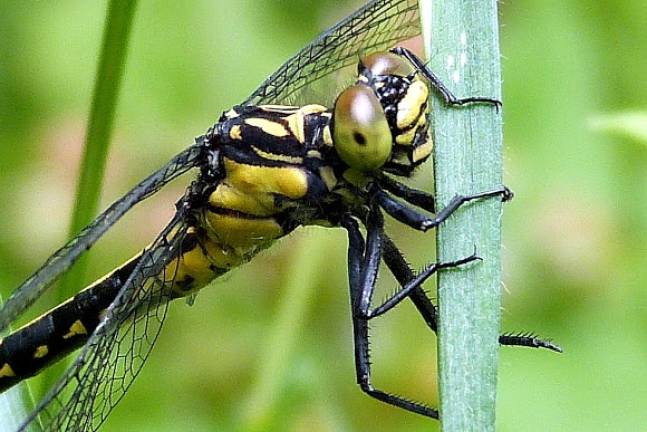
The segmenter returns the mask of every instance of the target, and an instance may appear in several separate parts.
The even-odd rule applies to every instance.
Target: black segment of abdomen
[[[113,272],[103,280],[80,292],[70,300],[51,310],[3,339],[0,345],[0,368],[7,363],[16,375],[0,377],[0,393],[25,378],[33,376],[40,371],[83,345],[101,321],[102,312],[112,303],[122,285],[137,264],[137,260],[133,259]],[[70,330],[78,319],[85,331],[80,333]],[[38,358],[35,353],[44,351],[43,346],[48,352]],[[80,328],[77,323],[76,330]]]

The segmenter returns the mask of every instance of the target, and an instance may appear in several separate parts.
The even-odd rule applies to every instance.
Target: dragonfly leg
[[[507,346],[520,346],[534,348],[545,348],[559,353],[563,352],[561,347],[548,339],[542,339],[532,333],[506,333],[499,336],[499,344]]]
[[[415,277],[414,273],[405,259],[397,247],[389,237],[385,234],[383,244],[383,258],[387,266],[400,284],[404,285]],[[499,344],[507,346],[519,346],[537,348],[543,348],[558,352],[562,352],[561,348],[550,340],[542,339],[531,333],[506,333],[499,336]],[[436,334],[437,329],[437,313],[435,305],[423,288],[420,286],[410,292],[409,297],[429,328]]]
[[[425,269],[404,284],[384,301],[380,306],[368,311],[367,318],[370,319],[382,315],[390,310],[412,294],[414,290],[421,289],[423,283],[438,270],[452,268],[480,259],[475,253],[467,257],[453,261],[437,263],[433,263],[425,267]]]
[[[371,382],[371,367],[369,351],[369,337],[368,318],[363,317],[357,309],[368,299],[369,303],[374,288],[381,251],[382,228],[380,215],[369,219],[367,239],[365,243],[359,228],[358,223],[350,217],[343,220],[342,224],[347,231],[349,240],[348,255],[348,273],[350,288],[354,343],[356,376],[360,388],[368,395],[383,402],[415,413],[434,418],[438,418],[438,412],[433,408],[375,388]],[[380,213],[379,209],[375,209],[370,213]],[[375,226],[369,222],[378,222]],[[377,261],[373,258],[377,255]]]
[[[501,101],[493,98],[476,96],[476,97],[459,98],[454,95],[441,80],[422,60],[409,50],[403,47],[397,47],[391,50],[394,54],[401,56],[408,60],[416,69],[416,73],[421,73],[438,92],[441,96],[447,105],[458,106],[476,103],[494,105],[498,110],[502,105]]]
[[[435,212],[435,199],[433,195],[427,192],[408,187],[404,184],[383,175],[377,179],[379,186],[385,190],[398,197],[403,199],[407,202],[426,211],[433,213]]]
[[[373,194],[381,208],[388,214],[397,220],[417,230],[426,231],[439,225],[447,219],[460,207],[464,204],[474,200],[497,196],[501,196],[502,200],[506,201],[512,198],[512,193],[506,186],[501,186],[495,189],[489,191],[468,195],[457,195],[441,210],[434,217],[430,217],[404,204],[392,197],[378,186],[375,184]]]
[[[398,282],[403,286],[408,281],[414,278],[414,273],[405,258],[390,237],[385,234],[384,239],[384,244],[383,259],[385,263]],[[409,297],[429,328],[436,334],[437,329],[437,312],[434,304],[425,291],[421,286],[419,286],[410,293]]]

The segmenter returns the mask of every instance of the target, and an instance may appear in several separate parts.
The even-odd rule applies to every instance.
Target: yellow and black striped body
[[[215,278],[247,261],[260,251],[301,224],[313,219],[321,209],[317,203],[332,190],[336,183],[334,174],[323,158],[318,147],[331,145],[328,127],[330,116],[324,107],[312,105],[300,108],[282,107],[245,107],[239,112],[232,110],[219,123],[228,134],[219,145],[222,177],[207,188],[193,210],[195,225],[189,227],[180,251],[166,266],[164,276],[172,287],[172,298],[184,297],[202,288]],[[33,376],[45,367],[83,345],[103,318],[105,312],[134,268],[139,257],[136,257],[56,308],[48,312],[0,341],[0,392],[27,377]]]
[[[300,225],[313,223],[324,218],[325,202],[331,203],[340,197],[333,192],[338,183],[333,168],[322,153],[332,149],[329,127],[330,114],[324,106],[309,105],[302,107],[267,106],[235,108],[224,114],[219,123],[218,154],[221,176],[205,189],[203,198],[197,201],[193,211],[196,224],[193,228],[197,239],[197,247],[179,261],[179,272],[174,288],[174,295],[184,296],[201,288],[212,279],[249,260],[257,253]]]
[[[129,277],[138,259],[134,258],[54,309],[48,312],[0,341],[0,392],[25,378],[35,375],[43,368],[49,365],[83,345],[87,339],[101,321],[107,307],[112,303],[123,283]]]
[[[225,113],[211,130],[215,159],[209,162],[216,174],[212,176],[201,175],[197,180],[202,187],[200,195],[194,200],[181,248],[166,265],[163,278],[171,288],[170,298],[179,298],[195,293],[217,277],[249,260],[260,251],[301,225],[316,224],[328,226],[338,226],[340,216],[353,206],[366,206],[365,195],[356,193],[370,180],[370,174],[353,168],[341,160],[335,148],[333,110],[319,105],[296,107],[272,105],[236,107]],[[106,309],[113,301],[138,261],[138,256],[54,309],[0,341],[0,392],[27,377],[32,376],[61,357],[82,346],[102,320]],[[431,142],[427,132],[427,88],[421,79],[396,76],[384,84],[379,80],[373,84],[388,121],[393,150],[382,171],[408,176],[431,153]],[[396,87],[397,92],[379,90]],[[367,69],[377,70],[369,61]],[[358,82],[369,82],[360,76]]]

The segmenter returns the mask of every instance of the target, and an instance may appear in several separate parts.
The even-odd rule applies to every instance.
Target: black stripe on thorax
[[[221,157],[226,157],[238,163],[256,166],[276,167],[297,166],[302,166],[299,164],[292,164],[282,161],[267,159],[260,156],[247,145],[243,146],[238,143],[238,145],[234,144],[221,146]]]

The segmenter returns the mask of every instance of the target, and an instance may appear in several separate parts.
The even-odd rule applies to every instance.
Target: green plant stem
[[[71,237],[77,235],[82,228],[88,224],[97,213],[117,103],[125,65],[127,49],[131,27],[136,7],[137,0],[111,0],[108,5],[104,28],[102,46],[97,69],[85,140],[84,152],[80,170],[75,203],[69,231]],[[60,303],[84,287],[84,281],[88,261],[86,256],[82,256],[68,272],[62,276],[57,296]],[[49,369],[44,375],[41,388],[46,389],[50,387],[54,378],[58,376],[66,362],[62,363]]]
[[[290,272],[286,278],[276,314],[271,326],[267,331],[266,344],[258,358],[264,360],[259,363],[255,384],[246,401],[241,417],[239,430],[251,432],[272,430],[279,416],[277,409],[288,376],[294,368],[294,354],[302,335],[303,323],[307,321],[307,316],[313,303],[312,299],[316,294],[316,290],[325,274],[324,270],[329,258],[329,252],[337,241],[335,237],[319,231],[319,235],[311,237],[307,240],[302,238],[294,255],[293,268],[299,270]]]
[[[438,260],[449,261],[470,255],[474,249],[483,260],[457,269],[442,272],[438,278],[439,324],[439,360],[440,410],[443,432],[493,431],[495,426],[495,406],[500,318],[500,238],[501,200],[492,198],[465,205],[438,229],[437,242]],[[434,0],[431,18],[431,68],[457,97],[480,96],[501,99],[500,62],[496,0]],[[435,145],[435,185],[439,209],[443,207],[457,194],[470,194],[494,189],[502,185],[502,127],[501,112],[491,105],[472,105],[464,107],[449,107],[434,94],[431,101],[433,111],[432,126]]]
[[[97,213],[110,141],[113,127],[116,107],[126,61],[127,48],[137,0],[111,0],[108,5],[101,50],[86,133],[84,151],[77,188],[76,200],[70,226],[70,235],[74,237]],[[62,279],[60,291],[60,300],[63,300],[79,290],[87,267],[87,260],[83,256]]]

